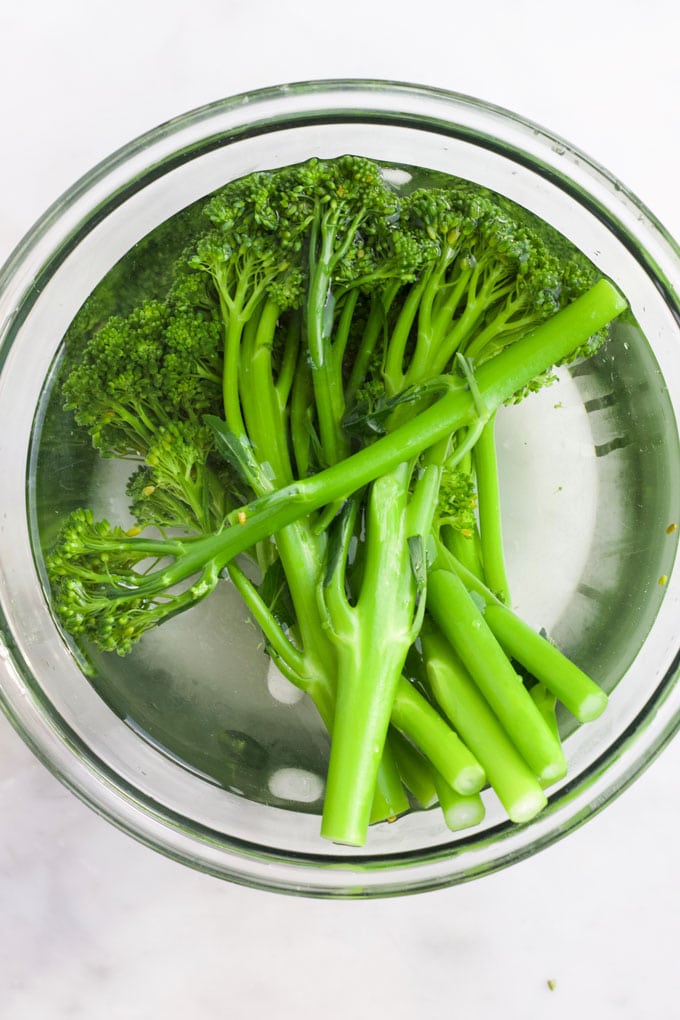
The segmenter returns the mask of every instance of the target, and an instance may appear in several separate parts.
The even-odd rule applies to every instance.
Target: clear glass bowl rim
[[[37,294],[36,280],[50,275],[93,217],[106,215],[107,203],[121,204],[125,198],[125,187],[109,188],[125,170],[129,189],[138,190],[150,174],[166,172],[172,160],[185,158],[188,145],[224,145],[224,134],[210,134],[210,127],[225,115],[244,114],[232,130],[244,132],[259,124],[261,132],[292,119],[380,115],[431,124],[480,138],[490,147],[544,167],[569,190],[571,174],[577,167],[581,181],[577,194],[599,208],[605,195],[607,221],[631,243],[680,322],[677,288],[679,248],[653,214],[616,178],[561,137],[506,109],[462,94],[408,83],[376,80],[340,79],[293,83],[236,95],[192,110],[141,135],[92,168],[48,208],[14,250],[0,272],[0,298],[12,309],[0,329],[0,369],[11,341]],[[84,755],[73,750],[67,733],[59,733],[59,720],[47,718],[40,704],[26,697],[25,667],[15,654],[4,616],[0,620],[0,656],[6,667],[0,675],[0,704],[23,740],[53,773],[82,800],[122,830],[164,854],[207,873],[255,887],[297,894],[354,898],[400,894],[450,885],[489,873],[532,854],[566,835],[611,802],[653,761],[680,728],[680,694],[676,682],[680,661],[680,647],[666,676],[638,718],[593,764],[575,788],[564,787],[537,825],[509,828],[486,839],[493,852],[466,863],[465,847],[457,843],[452,857],[445,849],[380,859],[364,856],[350,863],[341,859],[268,854],[263,848],[234,844],[229,850],[215,844],[209,832],[187,828],[186,820],[161,811],[105,773],[94,748]],[[492,128],[506,125],[522,144],[516,154],[506,139],[497,141]],[[466,112],[484,119],[488,134],[464,125]],[[266,111],[268,119],[257,121],[259,111]],[[428,108],[428,116],[419,111],[419,103]],[[584,179],[592,188],[584,191]]]

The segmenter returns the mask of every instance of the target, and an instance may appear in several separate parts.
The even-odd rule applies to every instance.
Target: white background
[[[297,900],[234,887],[189,871],[141,847],[95,816],[52,778],[0,717],[0,1019],[5,1020],[177,1020],[196,1017],[380,1018],[592,1018],[643,1020],[678,1016],[680,917],[680,741],[676,741],[630,790],[577,833],[525,863],[459,888],[386,901],[330,902]],[[287,81],[335,76],[405,79],[459,91],[508,107],[562,135],[610,169],[646,202],[676,238],[680,235],[678,108],[677,0],[571,0],[559,4],[538,0],[339,0],[173,0],[100,3],[96,0],[5,0],[0,11],[0,135],[0,262],[48,205],[82,173],[132,137],[181,112],[232,93]]]

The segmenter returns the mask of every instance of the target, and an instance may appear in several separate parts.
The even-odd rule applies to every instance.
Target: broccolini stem
[[[391,332],[384,359],[383,372],[387,395],[391,397],[403,391],[406,377],[404,369],[404,360],[406,349],[413,325],[417,318],[422,294],[426,286],[428,275],[427,271],[422,274],[421,278],[412,285],[399,313],[397,320]]]
[[[627,301],[617,288],[608,279],[601,279],[588,290],[507,348],[475,369],[475,377],[488,408],[496,409],[551,367],[566,360],[592,336],[627,309]]]
[[[443,463],[448,451],[449,441],[447,437],[425,451],[419,476],[408,509],[408,528],[410,536],[427,535],[431,530],[437,503]]]
[[[345,296],[335,329],[335,334],[332,346],[332,357],[334,365],[334,373],[342,380],[342,369],[344,356],[349,338],[354,314],[359,294],[358,289],[352,289]],[[343,414],[346,403],[346,393],[343,386],[343,398],[342,402]]]
[[[305,678],[306,665],[303,653],[291,643],[268,606],[261,597],[256,587],[236,563],[232,562],[228,567],[229,577],[242,598],[244,603],[258,623],[267,642],[276,654],[278,660],[286,665],[288,677],[292,673],[296,678],[296,686],[305,691]]]
[[[353,362],[349,378],[345,386],[345,399],[346,405],[351,406],[358,390],[365,380],[377,342],[384,328],[386,312],[380,296],[373,294],[366,324],[356,353]]]
[[[446,367],[457,352],[461,352],[467,354],[466,345],[486,310],[486,303],[473,293],[474,288],[471,287],[462,313],[447,334],[442,338],[432,362],[432,369],[437,374],[445,371]],[[473,280],[476,273],[473,268],[472,274]]]
[[[321,831],[325,838],[348,845],[363,845],[370,818],[370,810],[378,767],[387,735],[396,688],[411,641],[416,588],[409,566],[409,552],[405,530],[410,465],[402,463],[397,469],[376,479],[371,487],[367,510],[365,548],[361,589],[355,603],[350,602],[343,590],[344,555],[340,557],[324,590],[328,617],[327,626],[337,649],[337,691]]]
[[[530,696],[486,622],[484,616],[473,600],[457,574],[439,569],[431,572],[428,577],[427,598],[428,611],[463,663],[520,753],[539,780],[558,780],[566,773],[566,763],[561,746],[549,730]]]
[[[327,677],[333,674],[335,663],[334,650],[322,625],[316,594],[319,581],[323,569],[326,535],[315,535],[305,520],[295,520],[277,533],[277,546],[295,611],[296,624],[301,645],[305,650],[308,672]]]
[[[255,587],[236,564],[232,563],[228,567],[231,580],[261,628],[270,648],[270,655],[278,667],[289,680],[310,697],[327,729],[332,730],[335,705],[335,694],[334,685],[317,662],[294,646],[286,635]],[[371,808],[370,823],[393,818],[407,810],[409,805],[389,740],[385,745],[378,770]]]
[[[483,767],[490,783],[511,820],[517,822],[527,822],[546,805],[547,799],[541,785],[512,742],[496,716],[449,643],[439,631],[427,621],[421,633],[423,651],[428,685],[436,701]]]
[[[555,696],[544,684],[537,682],[530,687],[530,694],[546,722],[553,733],[559,738],[559,730],[556,713],[556,704],[557,700]]]
[[[503,605],[489,589],[471,572],[446,550],[439,547],[439,556],[437,564],[455,571],[468,590],[474,592],[481,600],[483,607],[482,611],[487,624],[507,655],[511,656],[547,687],[580,722],[588,722],[598,717],[606,707],[607,697],[604,691],[554,645],[522,620],[508,607]]]
[[[480,824],[485,816],[485,808],[484,803],[479,793],[471,794],[462,794],[453,789],[439,773],[435,772],[434,779],[437,795],[445,823],[451,831],[456,832]]]
[[[424,756],[411,741],[407,739],[397,730],[393,728],[387,736],[394,750],[402,781],[406,787],[422,806],[426,808],[435,804],[437,800],[437,793],[434,780],[434,771]]]
[[[272,342],[278,316],[278,308],[272,301],[265,301],[256,330],[244,342],[243,372],[241,401],[249,435],[254,443],[256,459],[262,464],[268,465],[268,482],[274,490],[292,481],[292,474],[283,411],[273,384],[272,361]],[[277,533],[278,554],[285,573],[295,612],[298,633],[305,661],[300,670],[301,678],[306,677],[307,690],[311,682],[310,677],[324,677],[324,686],[334,688],[328,678],[332,673],[335,660],[334,651],[321,624],[316,599],[316,588],[323,569],[326,541],[326,536],[315,534],[308,520],[294,520]]]
[[[306,357],[302,356],[298,359],[297,369],[292,386],[292,393],[290,403],[290,433],[292,453],[294,459],[297,478],[305,478],[310,470],[312,446],[311,439],[311,431],[310,408],[313,402],[313,390],[310,370]]]
[[[607,694],[554,646],[508,609],[498,604],[491,603],[486,606],[484,616],[490,628],[508,655],[513,657],[546,686],[580,722],[592,721],[603,712],[607,704]]]
[[[332,232],[322,232],[316,253],[312,247],[309,286],[306,305],[306,331],[320,439],[326,465],[333,465],[347,455],[348,444],[341,427],[345,406],[341,372],[333,354],[332,332],[334,313],[334,296],[331,288]]]
[[[419,601],[419,571],[413,562],[412,541],[421,540],[430,532],[438,491],[439,465],[445,451],[438,449],[432,463],[426,464],[415,483],[409,500],[411,465],[405,463],[374,481],[370,491],[366,521],[361,589],[353,605],[346,596],[345,565],[357,506],[352,500],[342,520],[337,555],[333,559],[333,570],[323,589],[328,626],[338,650],[337,698],[321,834],[340,843],[361,844],[365,838],[368,805],[375,782],[375,756],[386,738],[389,722],[412,740],[460,792],[477,792],[485,782],[483,771],[438,713],[400,675],[406,655],[422,622],[424,598]]]
[[[482,429],[473,450],[478,500],[479,528],[482,561],[485,580],[488,586],[504,604],[510,604],[510,596],[505,561],[501,514],[501,501],[496,450],[495,431],[495,413]]]
[[[256,459],[262,464],[267,463],[273,473],[272,484],[279,487],[293,481],[293,475],[286,438],[287,433],[284,412],[274,383],[272,361],[272,346],[280,312],[278,307],[272,300],[265,300],[256,321],[256,328],[246,331],[240,365],[240,402],[249,438],[253,446]]]
[[[275,387],[280,407],[284,408],[288,406],[289,398],[295,379],[300,343],[300,313],[290,313],[286,329],[286,336],[281,363],[276,380]]]
[[[399,681],[392,709],[392,723],[401,732],[409,737],[421,750],[435,768],[452,788],[465,795],[477,793],[481,790],[486,780],[485,771],[475,757],[432,705],[402,676]]]
[[[241,339],[244,326],[246,320],[240,318],[234,309],[230,309],[220,292],[220,302],[224,326],[224,335],[223,378],[222,384],[225,419],[229,427],[234,434],[239,436],[245,434],[245,426],[242,417],[238,389]]]
[[[472,534],[464,534],[447,524],[440,529],[440,540],[444,547],[469,571],[481,580],[484,575],[481,556],[481,541],[476,527]]]
[[[369,820],[370,824],[383,821],[392,821],[410,808],[398,766],[398,749],[395,744],[394,739],[395,733],[388,733],[384,744],[375,784]]]
[[[445,339],[451,322],[459,318],[457,314],[460,303],[468,287],[473,268],[469,263],[459,267],[458,276],[442,288],[437,306],[434,329],[441,342]]]

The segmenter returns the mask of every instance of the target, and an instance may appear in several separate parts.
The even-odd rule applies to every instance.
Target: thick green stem
[[[298,358],[297,370],[293,382],[290,403],[290,437],[297,478],[304,478],[308,475],[312,461],[312,447],[310,411],[313,401],[313,390],[311,376],[311,371],[304,355]]]
[[[330,583],[327,595],[327,606],[338,660],[336,704],[321,831],[323,837],[349,845],[364,845],[378,768],[386,738],[399,677],[412,637],[415,584],[410,571],[405,520],[409,467],[404,463],[395,471],[376,480],[371,488],[367,513],[364,570],[360,594],[354,606],[345,598],[339,584]]]
[[[260,463],[268,465],[273,487],[280,487],[291,482],[293,477],[287,441],[286,417],[274,384],[272,360],[272,347],[280,312],[278,307],[273,301],[265,300],[261,309],[253,334],[244,345],[240,377],[240,400],[248,436],[255,456]]]
[[[284,412],[274,385],[272,358],[272,346],[279,315],[278,306],[270,300],[264,299],[258,316],[251,319],[254,324],[244,339],[241,372],[241,403],[254,455],[259,463],[267,466],[267,487],[279,488],[292,480],[292,471],[286,438],[287,432]],[[322,627],[317,608],[316,591],[323,568],[326,538],[313,533],[307,521],[298,520],[279,530],[276,543],[295,610],[298,631],[306,662],[301,669],[301,679],[309,686],[311,677],[332,676],[334,665],[333,649]],[[326,679],[323,684],[333,689],[333,681]]]
[[[450,786],[459,793],[466,795],[477,793],[482,789],[486,780],[484,769],[458,736],[425,698],[419,695],[405,678],[400,677],[392,710],[392,724],[413,741]]]
[[[239,567],[233,563],[228,567],[231,580],[261,628],[269,644],[272,657],[287,678],[310,697],[327,729],[332,731],[335,706],[334,650],[326,638],[319,620],[305,618],[301,631],[311,649],[302,651],[292,644],[254,586]],[[374,822],[393,818],[406,811],[409,805],[389,741],[384,747],[378,771],[371,805],[370,820]],[[315,610],[305,603],[300,608],[302,612],[310,610],[316,615]],[[306,571],[304,580],[310,583]],[[299,561],[294,561],[298,567],[303,566]],[[289,534],[292,529],[288,528],[284,533]]]
[[[341,373],[334,357],[331,336],[334,311],[334,300],[331,288],[331,266],[333,233],[321,233],[319,252],[314,257],[306,305],[306,330],[320,440],[326,465],[333,465],[347,455],[348,444],[341,427],[345,407]]]
[[[447,551],[439,546],[436,565],[456,572],[469,591],[474,592],[482,604],[484,617],[487,624],[506,653],[522,665],[554,695],[581,722],[592,721],[602,713],[607,703],[607,695],[594,681],[561,652],[557,647],[527,624],[508,607],[503,605],[480,579]]]
[[[483,568],[481,556],[481,542],[477,528],[470,534],[463,534],[458,530],[446,524],[440,531],[440,540],[446,549],[450,551],[467,569],[481,580],[483,576]]]
[[[508,655],[512,656],[551,691],[580,722],[592,721],[603,712],[607,704],[607,695],[597,684],[573,663],[557,648],[504,606],[492,603],[487,605],[484,614],[487,623]]]
[[[485,816],[485,806],[479,793],[471,794],[462,794],[452,788],[440,774],[435,772],[434,779],[437,795],[445,823],[450,830],[455,832],[472,827],[481,823]]]
[[[411,544],[416,536],[422,540],[430,532],[438,492],[439,466],[447,451],[445,441],[433,448],[409,495],[410,465],[405,464],[374,481],[369,497],[360,595],[353,606],[345,593],[345,562],[354,525],[353,503],[343,522],[341,549],[334,570],[326,585],[325,602],[338,651],[338,691],[322,829],[322,834],[338,842],[361,843],[365,839],[364,822],[366,806],[374,780],[374,760],[390,722],[422,750],[452,786],[464,793],[478,792],[485,780],[483,770],[440,716],[399,674],[422,617],[424,600],[417,609],[418,581]]]
[[[547,689],[544,684],[537,682],[530,689],[530,694],[546,722],[555,736],[559,739],[559,728],[556,713],[556,704],[557,700],[554,694]]]
[[[393,821],[408,810],[410,805],[403,785],[400,771],[398,765],[398,751],[393,740],[394,734],[389,732],[384,744],[373,793],[370,815],[369,819],[371,824],[383,821]]]
[[[427,606],[431,615],[463,663],[520,753],[537,777],[542,780],[556,780],[566,774],[566,762],[561,746],[547,727],[536,706],[486,622],[482,613],[457,575],[448,571],[434,569],[428,577]]]
[[[546,805],[546,797],[541,785],[510,739],[460,660],[442,634],[430,625],[423,627],[421,635],[427,682],[434,698],[485,770],[489,782],[512,821],[524,822],[535,816]]]
[[[220,300],[222,311],[222,316],[225,326],[223,365],[223,402],[225,413],[225,419],[232,432],[237,435],[245,434],[245,426],[242,418],[238,387],[241,339],[244,326],[244,319],[240,318],[235,309],[227,304],[220,293]]]
[[[295,521],[280,531],[275,538],[282,566],[286,575],[289,590],[294,607],[300,641],[309,662],[308,668],[327,676],[332,676],[335,668],[335,657],[333,647],[322,624],[319,612],[316,592],[322,578],[326,536],[316,536],[304,521]]]
[[[495,415],[485,424],[473,449],[478,501],[479,529],[484,577],[489,588],[506,604],[511,603],[505,561],[501,513],[501,499],[496,451],[495,428]]]
[[[389,738],[394,751],[401,778],[405,786],[422,807],[428,808],[437,802],[437,792],[435,786],[433,769],[424,756],[411,742],[395,729],[390,731]]]

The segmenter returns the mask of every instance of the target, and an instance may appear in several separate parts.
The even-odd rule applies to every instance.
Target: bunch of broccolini
[[[494,193],[457,179],[397,191],[373,161],[345,156],[252,175],[229,184],[206,201],[202,226],[193,228],[170,272],[160,257],[157,291],[122,313],[74,333],[63,386],[65,401],[102,455],[135,460],[127,491],[138,526],[124,530],[80,508],[70,516],[46,559],[53,603],[64,628],[77,639],[123,655],[150,629],[206,598],[228,575],[261,628],[270,655],[283,674],[311,697],[332,738],[321,831],[331,841],[362,846],[370,822],[397,817],[413,803],[440,804],[451,829],[477,823],[484,814],[480,791],[490,784],[513,822],[526,822],[546,805],[545,786],[565,776],[566,764],[555,721],[556,699],[583,722],[602,712],[607,698],[594,682],[512,612],[504,564],[494,429],[497,408],[544,384],[554,366],[595,351],[626,302],[566,241]]]

